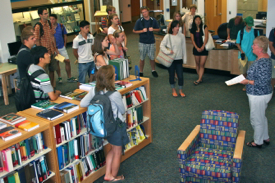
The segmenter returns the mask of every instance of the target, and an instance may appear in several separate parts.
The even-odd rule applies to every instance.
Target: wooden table
[[[9,75],[14,74],[17,70],[17,66],[16,64],[4,63],[0,63],[0,74],[2,77],[2,83],[3,93],[4,101],[5,105],[9,105],[8,93],[12,93],[11,92],[10,80]]]

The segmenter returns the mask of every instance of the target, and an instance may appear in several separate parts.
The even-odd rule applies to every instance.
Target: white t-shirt
[[[108,35],[111,34],[112,34],[116,31],[111,25],[108,29]],[[118,25],[118,29],[122,31],[123,33],[124,30],[122,26]]]
[[[92,62],[94,61],[94,57],[92,55],[92,46],[94,43],[94,39],[93,35],[89,34],[87,35],[87,39],[86,39],[80,34],[74,38],[73,43],[72,49],[78,49],[78,57],[79,55],[78,62],[81,63],[87,63]]]

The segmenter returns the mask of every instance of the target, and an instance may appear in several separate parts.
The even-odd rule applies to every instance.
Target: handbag
[[[215,48],[215,46],[211,33],[208,32],[208,40],[205,46],[205,48],[208,52],[209,51]],[[203,27],[203,33],[204,35],[202,36],[203,42],[205,40],[205,36],[204,29]]]
[[[158,60],[160,64],[161,64],[167,67],[170,67],[172,63],[173,62],[175,57],[175,53],[171,54],[168,54],[168,55],[163,52],[160,50],[156,58],[156,60]],[[169,41],[172,49],[171,37],[170,39],[170,33],[169,36]]]

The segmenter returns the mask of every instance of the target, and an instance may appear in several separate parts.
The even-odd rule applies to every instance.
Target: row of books
[[[127,150],[139,144],[140,143],[145,139],[146,139],[144,127],[142,125],[138,125],[138,126],[134,128],[127,132],[128,136],[130,140],[130,142],[129,143],[125,145],[125,150]]]
[[[45,156],[42,156],[37,159],[31,162],[25,166],[18,169],[14,172],[5,177],[1,178],[0,179],[0,183],[38,183],[42,182],[47,179],[48,179],[51,173],[49,170],[47,161]]]
[[[106,164],[106,162],[104,152],[103,150],[100,150],[80,160],[75,162],[70,166],[61,171],[60,170],[61,183],[76,183],[80,182],[91,173],[98,170],[100,168]]]
[[[146,100],[147,100],[147,98],[146,91],[144,86],[143,86],[136,88],[136,89],[129,92],[122,96],[123,102],[126,109],[136,105],[138,105]]]
[[[33,157],[33,156],[42,152],[47,147],[44,145],[43,134],[39,133],[35,135],[16,144],[8,148],[1,151],[0,152],[0,172],[4,171],[9,172],[13,171],[16,167],[21,165],[26,161]]]
[[[128,110],[127,109],[126,116],[126,121],[128,128],[130,128],[135,126],[143,122],[143,109],[142,105],[139,105],[135,107]]]
[[[85,112],[81,114],[68,120],[56,125],[55,126],[53,130],[54,130],[54,136],[56,140],[56,143],[59,144],[66,141],[70,140],[74,137],[80,134],[81,130],[86,127],[86,112]]]
[[[109,61],[109,65],[113,65],[115,69],[116,76],[116,80],[121,80],[125,79],[129,77],[129,64],[128,59],[122,58],[117,58]]]
[[[96,81],[94,81],[92,82],[83,84],[82,83],[79,87],[80,90],[89,91],[93,89],[94,90],[96,86]],[[116,91],[126,88],[126,85],[118,84],[120,83],[115,83],[115,90],[118,90]],[[128,88],[128,85],[127,86]]]
[[[59,96],[65,98],[72,100],[76,100],[80,101],[85,97],[88,92],[84,90],[78,89],[74,90],[73,92],[69,92],[61,95]]]

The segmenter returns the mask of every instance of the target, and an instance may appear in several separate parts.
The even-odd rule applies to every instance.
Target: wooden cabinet
[[[56,149],[57,145],[55,140],[53,127],[58,124],[63,122],[85,112],[88,108],[79,108],[79,109],[67,114],[55,120],[51,121],[41,118],[37,117],[36,114],[42,110],[31,108],[20,112],[17,114],[27,117],[28,120],[36,122],[41,126],[37,129],[27,133],[27,132],[22,131],[22,136],[19,137],[6,142],[1,140],[0,141],[0,151],[11,146],[40,132],[43,132],[46,146],[48,146],[48,150],[46,151],[46,155],[49,168],[54,173],[47,182],[55,182],[59,183],[61,182],[58,162],[58,158]],[[131,156],[152,142],[151,117],[151,102],[150,79],[141,77],[141,81],[132,81],[133,85],[127,88],[118,91],[123,95],[127,93],[137,88],[137,87],[144,86],[146,91],[147,100],[142,103],[144,120],[142,124],[144,126],[145,132],[147,138],[137,145],[125,151],[121,161],[124,161]],[[88,176],[81,182],[85,183],[89,183],[93,182],[105,174],[105,165],[98,170],[92,173]],[[60,103],[67,101],[79,105],[80,102],[75,100],[71,100],[59,97],[55,102]],[[110,149],[110,145],[108,144],[104,146],[105,156]],[[135,76],[131,76],[123,81],[135,80]],[[0,177],[3,177],[1,173]]]

